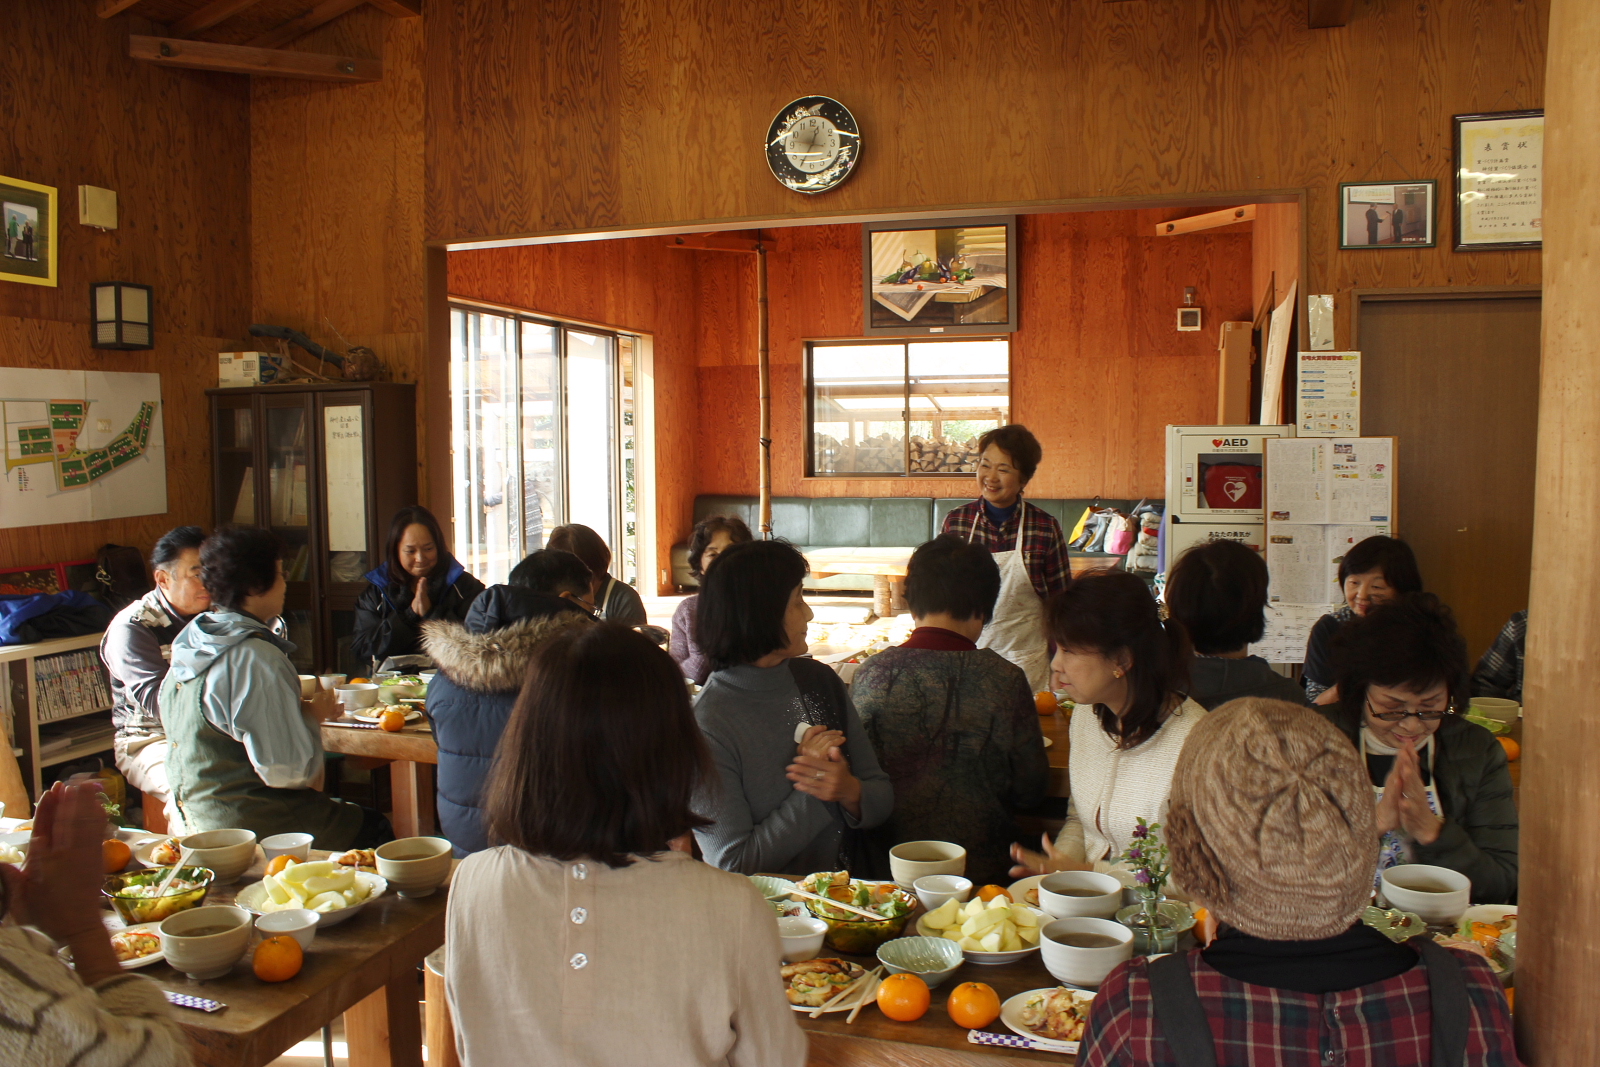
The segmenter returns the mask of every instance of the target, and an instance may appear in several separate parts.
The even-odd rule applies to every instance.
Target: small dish
[[[1054,987],[1048,987],[1023,992],[1009,998],[1002,1004],[1000,1021],[1015,1033],[1037,1043],[1049,1050],[1074,1055],[1078,1054],[1080,1041],[1060,1041],[1042,1036],[1033,1032],[1022,1023],[1022,1010],[1029,998],[1037,994],[1048,994]],[[1090,998],[1094,997],[1094,992],[1066,986]]]
[[[380,846],[374,851],[378,873],[405,898],[420,898],[430,896],[452,871],[453,846],[449,840],[439,837],[410,837],[395,840]]]
[[[196,980],[217,978],[227,974],[244,955],[252,939],[253,916],[238,906],[214,905],[188,911],[168,918],[159,925],[163,950],[169,965]]]
[[[379,686],[372,683],[352,683],[336,685],[333,690],[345,711],[351,712],[357,709],[374,707],[379,703]]]
[[[362,709],[351,709],[347,706],[347,714],[349,718],[362,722],[373,723],[379,722],[387,708],[373,712]],[[421,713],[416,707],[405,707],[405,721],[409,723],[422,717]]]
[[[314,835],[307,833],[285,833],[268,837],[259,842],[265,860],[268,864],[279,855],[289,855],[299,862],[306,862],[309,858],[310,847],[314,840]]]
[[[890,974],[911,973],[921,978],[929,989],[935,988],[949,978],[965,962],[962,951],[957,943],[941,937],[910,936],[888,941],[878,948],[876,956]]]
[[[878,989],[881,984],[881,977],[867,977],[865,991],[858,989],[842,996],[836,1005],[823,1009],[824,1014],[853,1010],[859,1001],[863,1003],[874,1003]],[[790,1004],[792,1010],[809,1014],[817,1009],[809,1006],[798,1004]]]
[[[1402,942],[1426,933],[1426,924],[1419,915],[1395,909],[1386,909],[1375,906],[1368,906],[1362,914],[1362,923],[1376,929],[1395,942]]]
[[[25,859],[31,837],[31,831],[20,831],[0,834],[0,862],[18,865]]]
[[[965,877],[952,875],[930,875],[916,879],[912,888],[925,910],[931,912],[952,899],[965,904],[970,898],[974,883]]]
[[[159,946],[155,952],[135,958],[120,961],[121,968],[125,970],[138,969],[166,959],[164,952]],[[159,922],[148,922],[109,931],[114,939],[118,934],[136,931],[144,931],[154,934],[159,938]],[[70,949],[62,946],[57,955],[69,966],[74,966]]]
[[[322,914],[306,909],[291,909],[257,916],[255,920],[255,927],[264,937],[291,936],[300,946],[302,950],[308,949],[314,939]]]
[[[749,875],[749,879],[768,901],[779,900],[789,897],[796,887],[796,883],[787,879],[764,875]]]
[[[824,921],[808,915],[778,917],[777,921],[782,947],[783,960],[787,963],[796,963],[812,959],[820,954],[828,927]]]
[[[178,839],[183,858],[191,864],[208,868],[215,873],[214,885],[228,885],[234,883],[254,864],[256,852],[256,833],[247,829],[232,828],[205,831],[188,835]]]

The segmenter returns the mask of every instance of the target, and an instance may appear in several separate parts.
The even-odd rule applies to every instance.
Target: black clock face
[[[853,171],[860,154],[860,134],[853,115],[838,101],[822,96],[808,96],[793,101],[781,110],[769,128],[766,141],[766,155],[772,173],[786,187],[797,192],[813,194],[832,189],[844,181]]]

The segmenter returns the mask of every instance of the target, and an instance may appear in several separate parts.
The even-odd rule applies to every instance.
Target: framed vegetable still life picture
[[[1541,109],[1455,116],[1456,208],[1455,251],[1535,249],[1542,247],[1542,155],[1545,113]]]
[[[1384,249],[1404,247],[1430,248],[1437,244],[1435,228],[1437,183],[1431,180],[1385,183],[1342,183],[1340,187],[1341,217],[1340,236],[1342,249]]]
[[[57,286],[57,190],[52,187],[6,177],[0,177],[0,257],[0,281],[49,286]]]

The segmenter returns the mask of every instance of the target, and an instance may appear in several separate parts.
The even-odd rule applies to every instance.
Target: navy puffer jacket
[[[439,669],[427,693],[427,708],[438,747],[437,806],[442,834],[453,843],[456,856],[463,857],[489,847],[482,809],[482,792],[492,761],[534,653],[542,644],[573,628],[594,625],[595,620],[584,612],[563,610],[551,615],[524,619],[488,633],[474,633],[458,622],[434,621],[423,625],[423,647]]]

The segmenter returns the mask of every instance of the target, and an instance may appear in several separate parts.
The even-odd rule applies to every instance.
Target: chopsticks
[[[853,992],[857,992],[870,983],[876,975],[878,968],[867,972],[849,984],[843,987],[832,997],[810,1012],[809,1017],[814,1020],[831,1008],[839,1004],[849,995]]]
[[[819,901],[830,906],[855,913],[874,921],[887,921],[888,917],[869,910],[800,889],[797,887],[791,891],[791,895]]]
[[[865,978],[862,991],[855,1005],[846,1019],[847,1024],[853,1023],[864,1005],[869,1000],[869,994],[874,992],[873,987],[884,971],[884,967],[880,965],[872,970]]]

